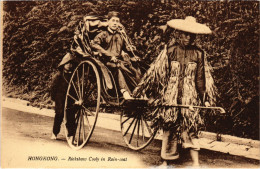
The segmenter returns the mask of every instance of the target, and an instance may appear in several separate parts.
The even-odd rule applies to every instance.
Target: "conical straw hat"
[[[67,53],[63,58],[61,62],[59,63],[58,67],[65,65],[65,64],[74,59],[74,57],[69,53]]]
[[[171,27],[172,28],[186,32],[197,34],[211,34],[212,32],[209,27],[204,24],[199,24],[201,23],[196,22],[196,18],[195,18],[191,16],[188,16],[184,19],[174,19],[167,22],[167,25]]]

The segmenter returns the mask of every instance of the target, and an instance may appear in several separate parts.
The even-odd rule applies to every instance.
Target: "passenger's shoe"
[[[53,133],[52,132],[51,138],[52,140],[56,140],[57,138],[57,136]]]
[[[145,100],[149,100],[146,95],[142,95],[140,98],[140,99]]]
[[[128,100],[135,99],[131,96],[130,96],[129,92],[125,91],[123,95],[123,96],[125,100]]]
[[[126,100],[130,100],[134,99],[129,93],[127,90],[123,89],[121,89],[121,93],[123,94],[123,98]]]

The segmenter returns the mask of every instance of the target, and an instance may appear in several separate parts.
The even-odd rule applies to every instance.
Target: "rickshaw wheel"
[[[100,106],[101,92],[100,76],[96,67],[91,61],[86,60],[81,62],[76,68],[73,73],[69,83],[66,95],[64,111],[64,115],[65,133],[67,141],[69,145],[72,149],[78,150],[82,148],[89,140],[94,130],[96,123]]]
[[[135,108],[135,110],[123,110],[120,117],[121,130],[123,137],[124,140],[128,147],[134,150],[140,150],[144,148],[149,145],[155,136],[157,132],[158,128],[152,128],[152,123],[151,121],[152,119],[148,117],[150,113],[149,111],[151,110],[147,109],[141,109]]]

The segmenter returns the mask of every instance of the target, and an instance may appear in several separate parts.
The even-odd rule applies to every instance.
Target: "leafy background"
[[[120,12],[123,25],[127,28],[127,32],[130,37],[137,47],[138,54],[149,63],[156,57],[162,45],[169,40],[169,36],[162,33],[160,26],[165,24],[169,19],[184,18],[187,16],[192,16],[196,17],[198,22],[207,24],[214,32],[211,36],[200,35],[196,44],[208,52],[208,59],[214,70],[213,74],[219,94],[218,105],[224,107],[227,112],[227,115],[206,115],[206,121],[205,130],[248,138],[259,139],[259,2],[255,1],[207,1],[147,0],[142,1],[112,0],[107,1],[97,0],[81,1],[75,0],[73,1],[3,1],[3,7],[4,11],[3,16],[3,95],[28,100],[35,106],[51,104],[49,93],[50,80],[57,69],[58,64],[62,58],[70,49],[70,44],[72,43],[74,30],[81,19],[86,15],[98,15],[102,16],[106,15],[108,11],[115,10]]]

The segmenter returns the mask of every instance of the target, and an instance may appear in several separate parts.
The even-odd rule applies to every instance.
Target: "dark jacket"
[[[55,113],[63,113],[64,109],[65,99],[68,86],[68,83],[70,79],[71,75],[71,73],[64,73],[64,72],[59,70],[54,76],[52,80],[51,89],[51,98],[54,102],[55,100]]]
[[[124,41],[118,32],[115,32],[113,33],[107,30],[105,31],[103,31],[97,35],[94,39],[91,46],[103,55],[107,56],[111,56],[120,57],[122,51],[124,47],[125,50],[125,43]],[[106,59],[110,60],[110,57]]]
[[[170,62],[171,61],[177,61],[180,63],[181,67],[181,75],[179,89],[179,94],[181,94],[183,86],[183,77],[185,69],[186,66],[188,62],[193,62],[197,63],[197,67],[196,76],[195,82],[198,93],[201,100],[202,102],[205,91],[205,79],[204,60],[204,54],[203,50],[202,50],[196,46],[190,45],[192,46],[187,46],[184,48],[177,44],[177,45],[170,46],[168,49],[168,54]]]

